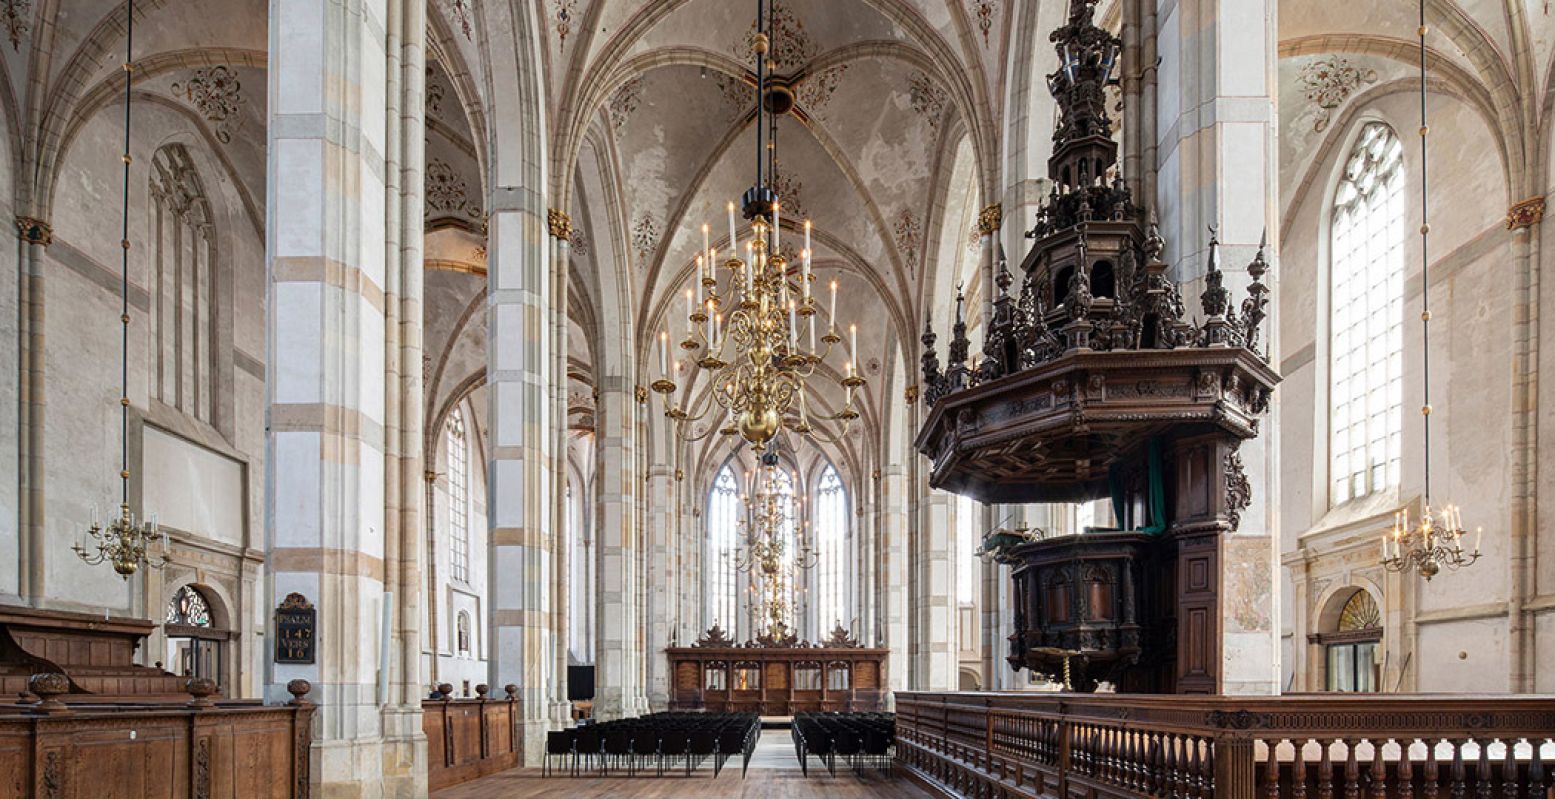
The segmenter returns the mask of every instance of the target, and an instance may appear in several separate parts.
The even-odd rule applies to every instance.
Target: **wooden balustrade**
[[[308,799],[310,787],[311,725],[315,707],[303,699],[311,686],[301,679],[288,686],[295,698],[289,705],[267,706],[252,702],[216,702],[210,698],[216,687],[208,680],[188,680],[191,701],[101,705],[58,701],[71,687],[64,674],[35,674],[29,686],[36,699],[0,707],[0,799],[208,799],[219,796],[234,799]]]
[[[912,778],[944,794],[997,799],[1082,796],[1097,799],[1409,799],[1555,799],[1555,696],[1303,695],[1264,698],[1048,694],[896,693],[898,760]]]
[[[505,699],[487,698],[487,685],[477,686],[478,699],[451,699],[452,685],[444,684],[438,687],[443,699],[423,700],[423,727],[427,740],[429,789],[434,791],[466,782],[520,765],[522,746],[515,686],[507,686]]]

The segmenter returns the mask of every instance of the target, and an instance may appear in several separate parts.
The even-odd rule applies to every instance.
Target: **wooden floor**
[[[887,777],[874,770],[858,775],[839,761],[836,776],[829,775],[816,759],[811,760],[809,777],[802,774],[787,730],[764,730],[746,775],[742,778],[738,759],[732,759],[715,780],[711,761],[706,762],[689,777],[683,775],[656,777],[651,769],[646,776],[572,777],[566,775],[542,777],[540,769],[515,769],[432,794],[435,799],[521,799],[528,797],[566,797],[573,799],[792,799],[823,797],[843,799],[928,799],[928,795],[901,776]]]

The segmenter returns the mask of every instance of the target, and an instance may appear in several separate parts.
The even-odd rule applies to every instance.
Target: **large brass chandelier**
[[[130,114],[133,77],[132,45],[133,39],[134,1],[130,0],[126,8],[126,57],[123,68],[125,76],[123,178],[121,218],[121,352],[120,401],[121,467],[119,472],[121,495],[118,513],[105,522],[99,520],[94,508],[92,522],[71,549],[90,566],[108,562],[126,580],[143,565],[161,568],[163,562],[150,558],[149,545],[159,536],[155,515],[144,523],[137,521],[129,502],[128,421],[128,331],[130,320],[128,305],[129,244],[129,199],[131,148]],[[165,530],[161,535],[163,552],[168,548]]]
[[[1427,109],[1427,61],[1425,1],[1419,0],[1419,94],[1421,153],[1421,183],[1422,330],[1423,434],[1424,508],[1418,519],[1412,521],[1407,508],[1397,511],[1392,529],[1383,534],[1381,565],[1390,572],[1415,571],[1428,581],[1445,567],[1454,570],[1470,565],[1479,559],[1482,528],[1477,531],[1473,550],[1465,550],[1463,543],[1466,534],[1459,509],[1451,503],[1433,512],[1431,505],[1431,427],[1429,334],[1431,315],[1429,308],[1429,203],[1426,141],[1429,131]]]
[[[664,397],[665,415],[676,422],[677,435],[686,440],[699,440],[716,431],[724,435],[741,435],[759,454],[783,428],[833,442],[845,434],[848,423],[859,416],[854,399],[865,382],[857,365],[857,326],[849,325],[849,344],[840,373],[822,369],[841,341],[836,313],[837,280],[831,280],[826,330],[817,340],[817,302],[813,294],[811,222],[803,222],[804,244],[797,271],[781,251],[782,220],[780,199],[770,183],[775,170],[777,118],[792,107],[792,96],[780,87],[768,88],[771,18],[767,0],[757,0],[757,32],[754,38],[757,87],[756,130],[756,184],[744,194],[741,210],[750,232],[741,240],[734,203],[728,203],[728,248],[720,262],[720,251],[711,245],[709,226],[702,225],[703,247],[697,258],[693,288],[686,290],[686,335],[679,345],[696,369],[709,375],[712,402],[695,414],[672,399],[679,387],[680,361],[671,357],[670,330],[661,331],[659,345],[659,377],[651,387]],[[828,414],[812,402],[811,385],[824,377],[843,387],[841,408]],[[692,430],[692,423],[717,417],[705,430]],[[822,429],[823,422],[842,422],[837,432]]]
[[[801,519],[801,501],[795,496],[780,489],[778,459],[764,457],[745,499],[747,513],[740,523],[740,550],[733,554],[735,571],[753,576],[750,592],[758,639],[778,641],[790,638],[796,605],[793,595],[800,573],[814,568],[819,563],[819,554],[804,534]],[[790,555],[790,536],[793,550]]]

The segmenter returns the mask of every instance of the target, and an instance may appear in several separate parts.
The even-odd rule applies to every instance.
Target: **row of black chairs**
[[[707,759],[713,758],[716,777],[727,760],[736,755],[742,756],[742,777],[746,773],[759,733],[759,718],[753,714],[724,714],[667,712],[549,732],[543,773],[550,775],[552,759],[571,760],[571,775],[577,776],[580,764],[585,771],[591,768],[604,775],[625,769],[627,776],[633,776],[648,763],[656,765],[658,775],[663,776],[667,762],[673,768],[678,760],[683,761],[686,776]]]
[[[863,766],[873,765],[883,773],[889,773],[895,742],[895,714],[883,713],[798,713],[793,719],[792,734],[796,754],[804,774],[808,777],[808,758],[814,756],[825,764],[830,774],[835,775],[836,758],[840,756],[856,770]]]

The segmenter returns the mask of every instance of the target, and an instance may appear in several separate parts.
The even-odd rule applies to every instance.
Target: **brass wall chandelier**
[[[1397,511],[1392,529],[1382,536],[1382,565],[1390,572],[1416,571],[1428,581],[1444,568],[1454,570],[1470,565],[1479,559],[1482,528],[1477,531],[1472,552],[1462,546],[1465,533],[1459,509],[1450,504],[1433,512],[1431,505],[1431,428],[1429,331],[1431,316],[1429,308],[1429,207],[1427,157],[1427,138],[1429,131],[1427,116],[1427,61],[1425,1],[1419,0],[1419,92],[1421,155],[1421,189],[1422,327],[1423,437],[1424,509],[1417,521],[1411,519],[1407,508]]]
[[[664,397],[665,415],[676,422],[677,435],[686,440],[702,439],[716,431],[724,435],[740,435],[760,454],[782,429],[835,442],[859,414],[855,406],[857,391],[866,383],[857,366],[857,326],[849,325],[849,346],[839,378],[820,369],[841,342],[836,315],[837,280],[831,280],[826,332],[816,339],[818,306],[813,291],[811,222],[804,221],[804,245],[796,273],[781,250],[781,204],[770,180],[775,172],[777,119],[792,106],[792,96],[781,83],[769,87],[771,15],[767,0],[757,0],[757,32],[754,38],[757,88],[756,129],[756,183],[744,194],[741,210],[751,232],[741,242],[734,203],[727,204],[729,247],[722,262],[711,243],[709,226],[702,225],[703,247],[697,258],[693,289],[686,289],[686,337],[678,344],[698,371],[708,373],[713,401],[695,415],[671,399],[679,387],[680,361],[671,358],[670,331],[661,331],[659,345],[659,377],[651,387]],[[813,406],[810,386],[824,379],[832,380],[844,390],[842,406],[831,414]],[[691,430],[691,423],[715,416],[718,421],[699,432]],[[835,434],[819,427],[822,422],[841,422],[842,429]]]
[[[780,490],[778,460],[768,454],[751,480],[750,491],[745,497],[746,515],[740,522],[740,550],[732,554],[735,571],[752,575],[751,602],[758,640],[780,641],[793,637],[792,624],[797,606],[790,589],[797,590],[797,579],[802,572],[813,569],[819,563],[819,554],[803,533],[801,502],[796,495]],[[790,553],[790,532],[793,540]]]
[[[120,428],[121,448],[120,469],[121,499],[117,515],[106,522],[99,521],[94,508],[92,522],[71,549],[90,566],[108,562],[126,580],[143,565],[160,568],[164,561],[152,559],[148,553],[149,545],[159,535],[155,514],[145,523],[138,522],[129,505],[128,416],[130,401],[128,397],[128,331],[130,319],[128,305],[129,245],[129,197],[131,154],[131,134],[130,121],[133,74],[132,54],[134,2],[130,0],[126,8],[126,56],[123,68],[125,74],[123,180],[121,224],[121,317]],[[165,530],[161,534],[163,551],[168,550]]]

